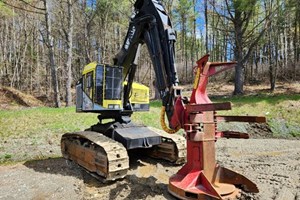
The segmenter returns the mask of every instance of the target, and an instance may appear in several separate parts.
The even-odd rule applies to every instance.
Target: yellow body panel
[[[84,75],[92,71],[95,71],[97,64],[96,62],[91,62],[93,63],[90,63],[84,67],[82,75],[83,74]],[[95,78],[95,74],[94,72],[94,76]]]
[[[196,74],[195,81],[194,79],[193,89],[197,89],[197,88],[199,84],[200,77],[201,73],[201,69],[199,68],[198,68]]]
[[[130,102],[133,103],[145,104],[149,104],[149,87],[146,86],[135,82],[132,85],[132,92],[130,98]]]

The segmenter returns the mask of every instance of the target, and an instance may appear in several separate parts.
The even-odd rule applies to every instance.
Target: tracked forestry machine
[[[76,111],[98,113],[99,122],[84,131],[64,134],[61,140],[62,153],[65,158],[73,161],[84,168],[93,175],[104,181],[111,181],[125,177],[129,168],[129,159],[127,151],[134,149],[147,152],[148,155],[155,158],[164,159],[174,163],[185,163],[181,170],[170,178],[168,189],[170,193],[181,199],[235,199],[240,193],[240,188],[250,192],[258,192],[256,185],[244,176],[218,165],[215,158],[215,143],[218,137],[235,138],[248,138],[248,134],[229,131],[220,132],[217,128],[217,121],[266,122],[264,117],[236,116],[225,116],[217,115],[216,110],[226,110],[231,108],[230,103],[212,103],[206,94],[206,87],[209,77],[235,66],[235,62],[219,63],[208,62],[208,54],[199,60],[195,69],[195,78],[191,98],[182,97],[175,64],[175,51],[174,46],[176,39],[176,34],[172,27],[171,22],[160,0],[137,0],[134,5],[134,10],[122,48],[115,57],[113,65],[90,63],[85,67],[81,78],[76,86]],[[133,123],[130,118],[134,111],[149,111],[149,87],[133,82],[135,75],[141,44],[146,44],[153,64],[156,77],[156,82],[162,102],[161,120],[162,131]],[[185,132],[185,138],[174,133],[183,128]],[[165,124],[165,114],[167,117],[168,125]]]
[[[180,90],[176,88],[178,84],[177,74],[174,59],[174,44],[177,36],[172,28],[171,22],[165,10],[160,1],[142,0],[137,0],[134,6],[135,8],[122,48],[115,57],[113,65],[95,63],[91,63],[84,67],[82,77],[76,86],[76,108],[77,112],[88,112],[99,113],[98,117],[99,123],[82,132],[63,134],[61,141],[62,154],[66,158],[74,161],[92,173],[107,181],[122,178],[125,176],[129,167],[129,161],[127,150],[136,149],[145,150],[150,156],[167,160],[176,163],[183,163],[186,156],[186,146],[184,137],[177,135],[174,137],[162,131],[158,131],[141,125],[137,125],[132,122],[130,117],[134,111],[145,111],[149,110],[149,88],[140,84],[133,82],[137,66],[141,44],[146,44],[154,66],[157,84],[168,118],[171,118],[173,114],[173,105],[176,95],[180,95]]]

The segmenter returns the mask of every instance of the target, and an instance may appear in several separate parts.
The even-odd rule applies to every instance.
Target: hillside
[[[28,94],[26,94],[20,91],[10,87],[1,87],[0,85],[0,109],[5,110],[3,109],[7,110],[16,109],[24,107],[39,107],[44,105],[42,101],[39,100],[33,96]]]

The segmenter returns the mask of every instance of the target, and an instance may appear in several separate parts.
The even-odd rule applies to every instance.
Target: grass
[[[274,94],[276,95],[268,94],[260,94],[258,95],[240,96],[211,98],[213,102],[228,102],[228,101],[232,103],[232,110],[226,111],[219,111],[218,114],[230,115],[234,115],[265,116],[274,136],[290,136],[300,137],[300,94]],[[160,128],[159,120],[159,116],[161,105],[161,101],[152,101],[151,104],[151,109],[150,113],[137,113],[132,118],[138,121],[143,122],[147,125],[156,127]]]
[[[70,132],[82,130],[97,122],[97,114],[75,113],[75,108],[73,107],[56,109],[54,108],[40,107],[42,108],[36,108],[8,111],[0,110],[0,136],[2,139],[9,138],[20,138],[29,137],[34,138],[45,134],[45,133],[58,136],[66,132]],[[276,95],[272,96],[263,94],[263,95],[222,98],[211,99],[215,102],[223,102],[228,101],[232,102],[232,110],[228,111],[222,111],[217,113],[231,115],[255,115],[266,116],[271,127],[276,134],[281,134],[279,125],[285,124],[289,135],[300,136],[300,127],[299,123],[300,119],[300,95]],[[152,101],[150,112],[143,112],[135,113],[132,117],[133,121],[155,127],[160,128],[159,117],[161,102],[159,101]]]
[[[212,99],[216,102],[221,102],[228,101],[232,102],[232,110],[219,112],[220,114],[237,115],[253,115],[266,116],[269,125],[272,131],[275,136],[285,135],[300,136],[300,94],[293,94],[289,95],[283,94],[272,95],[268,94],[260,94],[262,95],[248,96],[238,96],[227,98],[222,98]]]
[[[60,156],[60,147],[59,149],[61,134],[68,132],[72,132],[86,129],[97,122],[97,118],[95,114],[83,114],[75,113],[75,107],[63,108],[58,109],[45,107],[38,108],[32,108],[16,110],[0,110],[0,139],[1,137],[0,146],[0,163],[7,163],[26,160]]]
[[[76,113],[74,107],[56,109],[54,108],[40,107],[42,108],[37,108],[7,111],[3,110],[0,110],[0,138],[12,138],[32,137],[42,135],[46,132],[58,135],[67,132],[78,131],[87,128],[91,125],[97,123],[97,114],[80,113]],[[224,102],[228,101],[232,102],[232,110],[228,111],[220,111],[219,114],[238,115],[253,115],[266,116],[270,125],[274,127],[275,134],[280,134],[276,128],[276,124],[280,123],[280,124],[284,123],[287,128],[290,129],[292,135],[300,135],[300,129],[298,133],[300,118],[300,94],[288,95],[272,95],[262,94],[264,95],[248,96],[241,96],[226,98],[213,98],[212,102]],[[133,114],[132,118],[135,122],[159,128],[160,127],[159,120],[161,101],[153,101],[150,106],[151,108],[149,112],[141,112]]]
[[[95,114],[83,114],[75,113],[75,108],[73,107],[56,109],[54,108],[41,107],[41,108],[24,109],[20,110],[6,111],[0,110],[0,127],[1,125],[0,136],[1,138],[14,137],[14,138],[27,137],[31,137],[45,133],[61,134],[65,132],[77,131],[88,127],[92,124],[96,123],[97,119]]]
[[[97,118],[97,114],[87,113],[76,113],[74,107],[56,109],[56,108],[41,107],[39,108],[33,108],[14,110],[0,110],[0,164],[20,161],[24,160],[41,159],[49,157],[55,157],[60,156],[60,138],[63,133],[83,130],[98,122]],[[269,125],[275,136],[291,136],[300,137],[300,94],[287,95],[277,94],[279,95],[262,94],[253,96],[228,97],[230,98],[223,97],[213,98],[212,102],[232,102],[232,110],[228,111],[220,111],[219,114],[230,115],[251,115],[266,116]],[[150,111],[134,113],[132,119],[135,123],[144,124],[148,126],[160,128],[160,118],[161,101],[152,101],[150,107]]]

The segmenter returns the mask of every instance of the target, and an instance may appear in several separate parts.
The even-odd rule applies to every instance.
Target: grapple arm
[[[127,79],[128,83],[132,82],[135,74],[136,63],[134,63],[137,53],[139,44],[146,44],[153,64],[156,77],[156,82],[162,101],[162,103],[166,110],[169,122],[173,114],[173,111],[175,96],[180,94],[177,89],[175,89],[178,84],[178,78],[175,63],[175,53],[174,46],[176,39],[176,34],[172,27],[171,21],[167,13],[160,0],[137,0],[134,6],[135,9],[131,19],[126,37],[125,37],[123,46],[114,59],[114,64],[119,65],[124,67],[124,78]],[[131,88],[127,86],[124,93],[124,109],[128,108],[128,101]]]

